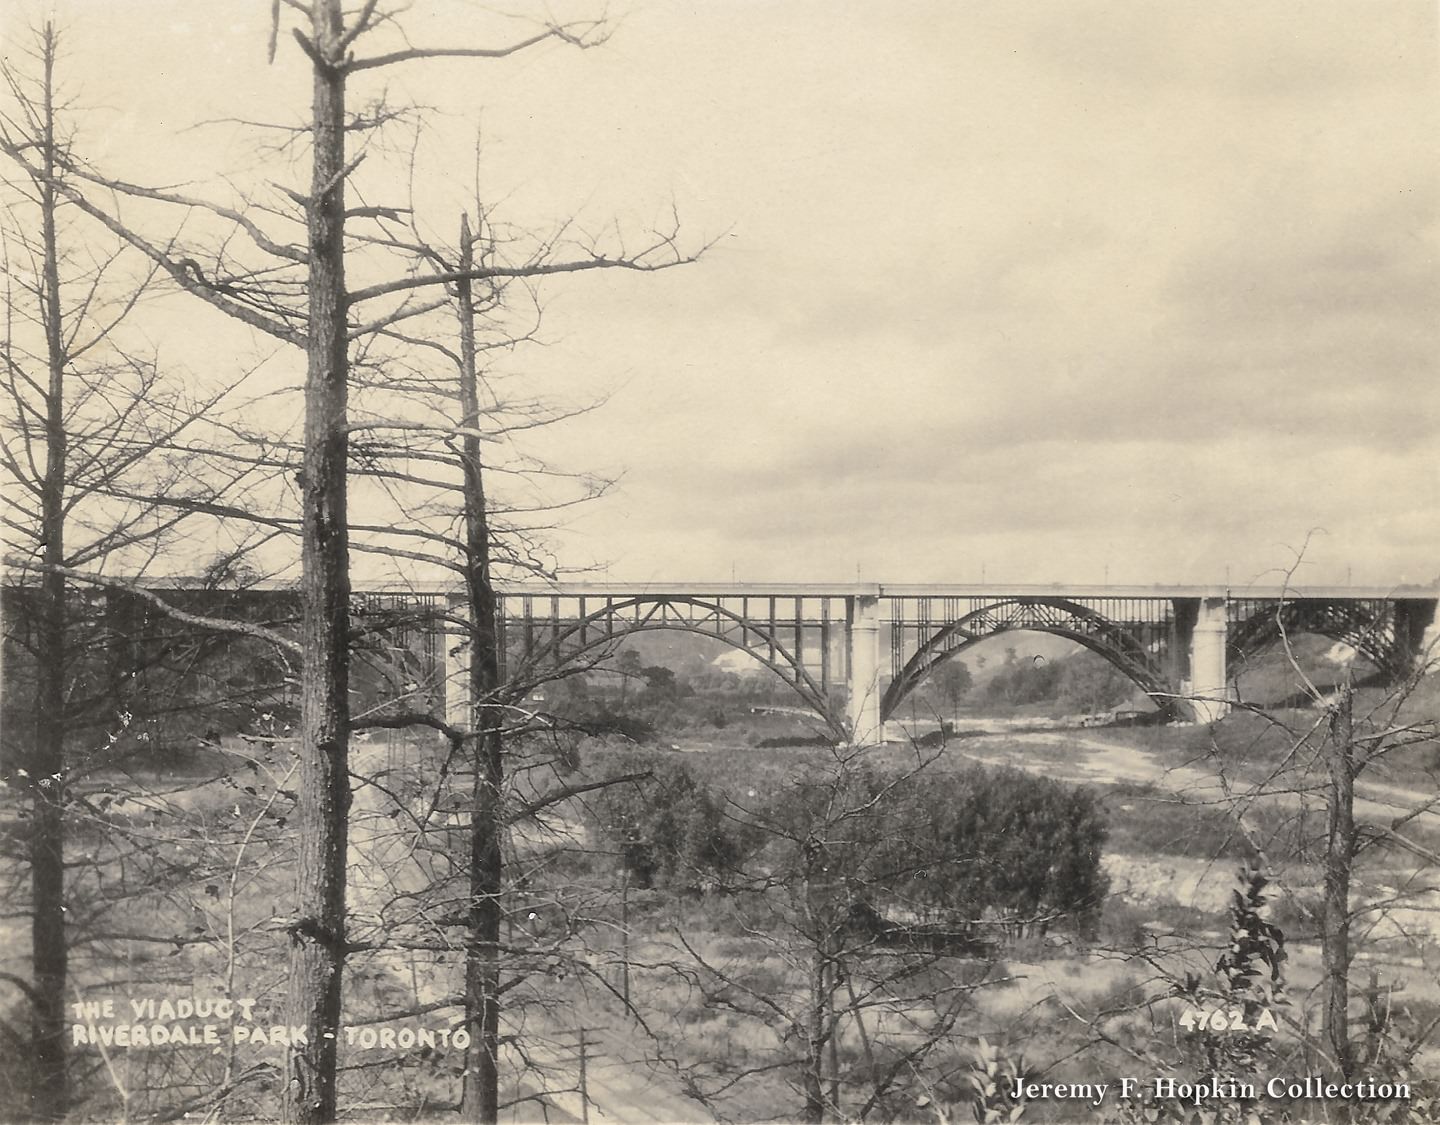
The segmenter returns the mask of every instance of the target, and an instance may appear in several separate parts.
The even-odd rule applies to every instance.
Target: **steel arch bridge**
[[[780,678],[838,737],[871,738],[936,667],[984,638],[1027,629],[1065,637],[1100,655],[1138,685],[1167,714],[1189,713],[1208,722],[1228,709],[1230,668],[1274,640],[1280,629],[1316,632],[1347,642],[1392,676],[1410,669],[1436,616],[1437,592],[1429,588],[1250,588],[1239,597],[1220,587],[1066,587],[699,584],[666,585],[585,584],[505,589],[500,600],[502,646],[508,674],[521,689],[574,662],[594,657],[626,635],[648,629],[672,629],[708,635],[750,655]]]
[[[1434,617],[1434,609],[1422,600],[1405,598],[1379,598],[1335,599],[1305,598],[1290,600],[1242,598],[1230,602],[1227,662],[1232,667],[1278,641],[1283,636],[1310,632],[1350,646],[1383,673],[1393,678],[1405,675],[1413,665],[1415,656],[1422,647],[1425,624]]]
[[[937,667],[981,640],[1012,631],[1036,631],[1070,639],[1107,660],[1155,700],[1163,712],[1172,711],[1175,686],[1167,675],[1164,661],[1169,645],[1170,620],[1167,606],[1160,602],[1118,624],[1098,609],[1069,599],[1014,597],[967,610],[964,615],[931,631],[893,676],[881,702],[881,721],[891,719],[901,704]],[[892,643],[898,654],[904,652],[903,639]],[[923,638],[924,624],[916,628]]]
[[[510,686],[510,702],[522,698],[560,668],[570,667],[612,649],[627,636],[643,631],[664,630],[689,632],[717,640],[746,653],[784,682],[838,738],[846,735],[843,713],[832,696],[834,652],[830,598],[815,599],[767,597],[753,599],[677,594],[593,598],[580,596],[567,607],[561,594],[538,599],[532,595],[502,598],[500,607],[502,667]]]
[[[524,691],[561,669],[602,658],[605,648],[643,629],[681,630],[708,636],[747,653],[782,680],[835,735],[856,741],[880,738],[884,723],[937,667],[980,640],[1011,631],[1035,630],[1065,637],[1103,656],[1161,704],[1177,705],[1202,722],[1218,718],[1230,707],[1232,669],[1286,631],[1317,633],[1351,645],[1388,677],[1407,676],[1436,635],[1440,586],[1378,587],[1162,587],[957,585],[678,583],[654,584],[591,583],[501,585],[498,594],[500,656],[515,691]],[[376,695],[407,698],[466,723],[471,710],[463,688],[468,651],[464,598],[452,584],[361,585],[352,589],[350,623],[359,658],[373,662]],[[236,591],[215,591],[191,579],[147,580],[144,587],[190,609],[235,613]],[[242,616],[291,620],[298,609],[294,584],[275,581],[246,587]],[[107,616],[116,637],[127,633],[126,597],[106,594]],[[6,585],[6,604],[25,602],[27,584]]]

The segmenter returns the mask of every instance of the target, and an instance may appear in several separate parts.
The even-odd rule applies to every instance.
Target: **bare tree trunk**
[[[314,46],[312,187],[308,204],[309,276],[302,501],[302,624],[303,660],[300,759],[300,834],[297,894],[300,916],[293,928],[289,986],[290,1024],[307,1028],[307,1041],[291,1049],[289,1080],[283,1101],[286,1120],[301,1123],[330,1122],[336,1115],[336,1067],[346,935],[346,862],[350,789],[348,773],[349,702],[348,693],[347,369],[346,304],[344,258],[345,76],[337,66],[342,28],[340,0],[315,0],[312,11]]]
[[[817,942],[812,954],[811,975],[811,1000],[806,1031],[806,1055],[803,1079],[803,1087],[805,1102],[801,1121],[817,1125],[825,1120],[825,1102],[823,1084],[824,1056],[824,1031],[826,1004],[826,964],[823,947]]]
[[[68,951],[64,909],[65,685],[67,662],[66,581],[58,569],[65,564],[65,521],[67,442],[64,388],[66,357],[62,336],[58,247],[56,227],[57,196],[53,183],[56,166],[53,84],[56,40],[52,25],[47,24],[43,33],[43,145],[44,179],[39,185],[43,249],[43,314],[48,370],[45,428],[47,452],[40,502],[44,540],[40,584],[36,726],[29,780],[33,797],[30,856],[32,873],[32,949],[35,996],[34,1027],[35,1083],[32,1107],[36,1117],[58,1119],[65,1114],[68,1100],[64,1010]]]
[[[1349,1078],[1353,1065],[1348,1023],[1348,976],[1350,965],[1350,921],[1349,900],[1351,871],[1355,852],[1354,797],[1353,686],[1348,682],[1342,690],[1327,747],[1329,786],[1327,805],[1327,844],[1322,921],[1322,959],[1324,982],[1323,1036],[1340,1077]]]
[[[837,1121],[843,1120],[839,1052],[838,1020],[836,1015],[834,999],[840,969],[837,961],[828,959],[824,997],[830,1077],[829,1103],[833,1119]]]
[[[458,282],[458,309],[461,343],[459,398],[462,415],[462,459],[467,598],[470,610],[469,694],[476,711],[476,749],[470,846],[470,912],[466,967],[466,1017],[471,1033],[470,1055],[464,1076],[462,1112],[466,1120],[489,1125],[499,1119],[498,1054],[501,900],[503,865],[501,844],[503,775],[501,715],[493,705],[499,683],[495,596],[490,574],[489,528],[478,427],[480,420],[472,282],[467,277]],[[467,216],[461,216],[461,272],[474,269],[471,233]]]

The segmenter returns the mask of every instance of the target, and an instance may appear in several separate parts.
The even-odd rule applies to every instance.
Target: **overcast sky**
[[[700,263],[663,274],[570,278],[547,290],[547,347],[514,357],[511,369],[567,395],[610,394],[607,405],[545,438],[544,453],[574,467],[624,472],[616,492],[573,522],[561,560],[608,565],[615,579],[966,581],[1195,582],[1270,580],[1316,528],[1302,575],[1306,581],[1428,582],[1440,575],[1437,294],[1437,35],[1434,3],[918,3],[708,1],[611,5],[624,18],[605,47],[583,53],[557,46],[512,61],[415,66],[389,76],[390,94],[434,106],[454,138],[484,121],[484,186],[516,222],[571,216],[643,226],[675,206],[691,244],[716,240]],[[76,0],[56,5],[100,135],[100,157],[118,172],[177,176],[176,130],[209,116],[298,118],[309,99],[304,63],[292,42],[265,66],[269,4],[236,0]],[[476,6],[417,2],[416,39],[497,36],[497,23]],[[241,143],[204,130],[184,134],[189,154],[241,163]],[[456,143],[455,174],[471,174],[464,143]]]

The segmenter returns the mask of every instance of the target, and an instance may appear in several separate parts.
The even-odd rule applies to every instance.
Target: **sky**
[[[352,87],[353,102],[378,93],[430,107],[426,196],[459,208],[474,181],[472,138],[481,133],[480,190],[510,223],[536,230],[572,217],[580,229],[641,231],[677,213],[685,246],[705,249],[698,262],[668,272],[566,278],[545,288],[544,346],[516,352],[506,373],[561,401],[604,405],[535,438],[537,452],[562,466],[617,475],[618,485],[556,534],[560,562],[626,580],[1159,583],[1272,582],[1302,554],[1299,582],[1428,583],[1440,578],[1438,163],[1440,56],[1434,3],[1231,3],[726,0],[701,2],[612,3],[613,35],[592,51],[549,46],[508,60],[414,64]],[[71,0],[9,9],[6,56],[38,13],[53,11],[64,28],[95,159],[120,175],[224,185],[219,168],[254,168],[256,149],[243,128],[190,126],[212,117],[297,120],[309,102],[305,63],[291,41],[266,65],[269,5],[258,0]],[[405,18],[416,42],[503,42],[526,25],[464,0],[419,1]],[[239,356],[247,347],[200,319],[181,356]]]

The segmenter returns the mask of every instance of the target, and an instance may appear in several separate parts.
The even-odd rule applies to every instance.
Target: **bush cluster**
[[[820,870],[850,910],[859,902],[878,917],[916,921],[1001,922],[1017,933],[1042,932],[1057,922],[1087,930],[1097,918],[1109,885],[1100,864],[1107,831],[1101,806],[1091,791],[1008,769],[972,768],[959,772],[904,774],[865,768],[839,776],[820,768],[793,779],[746,808],[732,803],[698,777],[684,760],[637,750],[607,764],[609,777],[648,771],[648,777],[602,789],[590,805],[593,822],[639,886],[663,885],[690,890],[783,878],[787,872],[811,884]]]

